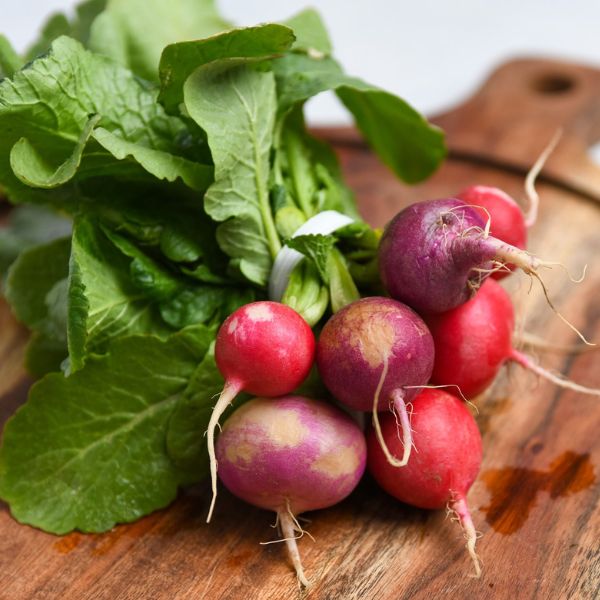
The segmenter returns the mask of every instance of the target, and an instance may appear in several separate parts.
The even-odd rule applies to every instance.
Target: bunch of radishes
[[[454,198],[416,203],[401,211],[386,228],[380,244],[379,259],[382,282],[391,297],[367,297],[347,305],[332,316],[322,329],[316,347],[312,330],[294,310],[275,302],[257,302],[243,307],[226,319],[216,339],[216,361],[227,383],[210,422],[208,435],[213,491],[209,520],[216,496],[216,472],[229,490],[251,504],[274,511],[300,582],[307,586],[295,540],[303,532],[296,518],[299,513],[333,505],[347,496],[359,482],[366,465],[377,482],[389,493],[404,502],[427,509],[450,508],[460,520],[478,576],[481,568],[475,551],[476,533],[464,498],[477,475],[483,455],[480,432],[464,401],[488,387],[505,361],[512,360],[533,369],[533,362],[511,346],[514,323],[513,306],[504,289],[489,275],[504,276],[514,264],[535,275],[541,262],[525,251],[526,219],[512,198],[495,188],[473,187]],[[334,398],[349,410],[373,413],[366,437],[354,420],[330,403],[291,394],[307,376],[316,358],[319,375]],[[220,414],[241,390],[260,396],[244,404],[226,422],[214,448],[214,435]],[[486,326],[473,328],[475,320]]]

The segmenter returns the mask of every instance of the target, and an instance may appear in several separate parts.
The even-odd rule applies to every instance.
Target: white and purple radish
[[[385,229],[379,248],[380,272],[384,286],[392,297],[405,303],[422,314],[441,313],[460,305],[470,298],[498,263],[513,264],[530,274],[537,276],[539,267],[548,264],[520,249],[489,235],[486,223],[475,208],[456,198],[448,198],[420,202],[410,205],[395,216]]]
[[[254,398],[238,408],[226,421],[218,438],[216,448],[219,465],[219,478],[233,494],[251,504],[274,512],[299,581],[304,587],[310,584],[305,576],[296,541],[303,532],[296,517],[303,512],[326,508],[338,503],[351,493],[361,478],[366,466],[366,444],[363,432],[352,419],[339,409],[327,403],[294,395],[274,399]]]
[[[375,430],[380,434],[378,411],[392,411],[398,419],[405,450],[401,459],[394,458],[387,449],[383,437],[379,435],[383,451],[394,466],[404,466],[408,461],[412,445],[410,419],[406,405],[428,381],[432,372],[434,357],[434,347],[431,335],[423,320],[411,309],[403,304],[390,298],[378,297],[367,297],[349,304],[332,316],[322,329],[317,345],[317,366],[324,384],[337,400],[350,409],[372,413]]]
[[[446,507],[455,513],[463,529],[467,542],[467,549],[473,561],[476,577],[480,576],[481,568],[475,549],[477,536],[465,497],[478,474],[482,459],[482,439],[476,423],[465,403],[443,390],[425,389],[413,399],[412,428],[415,448],[406,467],[398,469],[390,465],[373,430],[367,433],[368,469],[378,484],[392,496],[405,503],[424,509],[442,509]],[[383,435],[389,448],[397,457],[403,453],[403,446],[397,435],[395,419],[392,415],[383,415],[381,425]]]
[[[213,410],[207,430],[207,444],[210,461],[212,491],[213,495],[208,515],[207,522],[211,519],[217,497],[217,464],[214,447],[214,434],[220,417],[235,397],[242,391],[255,395],[267,397],[275,397],[290,393],[306,379],[314,362],[316,342],[311,328],[299,314],[289,307],[280,303],[268,301],[260,301],[245,305],[238,309],[225,320],[218,332],[215,344],[215,361],[225,380],[225,385]]]
[[[469,301],[445,313],[427,316],[426,320],[435,344],[435,359],[431,379],[434,384],[457,386],[465,398],[470,399],[481,393],[492,383],[502,366],[508,362],[515,362],[560,386],[582,393],[600,395],[600,390],[586,387],[564,379],[548,371],[537,364],[528,356],[514,348],[512,342],[515,321],[513,304],[508,294],[501,285],[489,278]]]

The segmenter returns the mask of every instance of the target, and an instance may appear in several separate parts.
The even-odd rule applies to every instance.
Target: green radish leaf
[[[126,256],[132,259],[129,265],[129,270],[132,283],[150,299],[162,300],[170,297],[181,290],[183,286],[182,282],[168,270],[149,257],[127,238],[116,233],[103,226],[102,230],[105,236]]]
[[[61,186],[73,178],[78,167],[78,177],[109,174],[114,170],[116,175],[123,175],[123,156],[134,157],[137,168],[133,173],[139,178],[140,167],[169,180],[179,177],[201,188],[200,180],[210,181],[210,168],[190,165],[196,151],[185,146],[191,133],[183,119],[168,116],[156,101],[156,91],[150,89],[131,73],[106,58],[89,53],[75,40],[62,36],[53,43],[50,52],[0,83],[0,182],[13,201],[54,202],[63,197],[59,194],[35,193],[29,186]],[[101,115],[97,125],[103,129],[98,135],[108,150],[90,138],[97,118],[89,115]],[[81,195],[78,190],[63,190],[63,196],[72,202]],[[120,145],[115,136],[124,140]]]
[[[12,77],[14,72],[18,70],[23,64],[23,60],[21,59],[13,48],[9,41],[4,35],[0,34],[0,80],[4,77]]]
[[[71,20],[64,13],[53,13],[42,27],[38,40],[33,43],[27,51],[25,57],[27,62],[36,58],[40,55],[48,51],[54,40],[63,35],[76,39],[85,45],[87,45],[90,33],[91,26],[94,20],[104,9],[106,4],[106,0],[87,0],[75,6],[75,15]]]
[[[188,474],[186,483],[190,484],[199,481],[207,475],[209,462],[205,435],[213,408],[217,398],[224,385],[224,379],[217,367],[214,356],[214,343],[193,373],[186,388],[169,421],[166,438],[166,446],[168,454],[173,463]]]
[[[205,191],[213,180],[213,170],[212,166],[197,163],[180,156],[174,155],[164,151],[146,147],[137,143],[124,140],[118,135],[103,128],[97,128],[93,133],[94,139],[116,159],[121,160],[131,157],[149,173],[158,179],[163,179],[170,182],[175,182],[179,177],[189,187],[198,191]]]
[[[301,104],[296,104],[283,118],[276,143],[275,170],[295,204],[305,214],[305,219],[325,210],[335,210],[359,219],[353,194],[345,184],[337,158],[330,146],[310,135],[306,129]],[[276,220],[280,220],[279,210],[276,211]],[[282,203],[282,207],[287,207],[286,203]]]
[[[335,90],[338,96],[352,114],[358,127],[367,140],[382,159],[400,178],[409,183],[415,183],[426,178],[439,166],[446,153],[446,149],[443,132],[429,123],[405,101],[358,79],[347,76],[336,61],[330,58],[313,58],[304,54],[294,53],[273,62],[273,68],[276,76],[280,111],[284,111],[325,90]]]
[[[8,268],[22,251],[33,246],[44,243],[60,237],[70,235],[71,229],[70,221],[44,206],[24,205],[13,208],[9,214],[7,226],[0,228],[0,276],[6,273]]]
[[[48,296],[56,285],[67,278],[69,269],[69,260],[71,248],[71,238],[61,238],[45,244],[38,245],[23,251],[11,266],[6,281],[5,295],[17,319],[32,329],[43,331],[48,324],[49,312]],[[51,303],[57,299],[53,298]]]
[[[266,24],[253,27],[235,29],[200,40],[181,42],[167,46],[162,52],[159,69],[161,84],[159,99],[169,111],[174,111],[183,100],[183,87],[187,78],[199,67],[208,63],[227,58],[250,59],[262,59],[282,53],[289,49],[294,41],[294,36],[290,28],[276,24]]]
[[[10,154],[10,165],[16,176],[25,184],[33,187],[44,188],[53,188],[61,185],[73,178],[80,164],[84,149],[92,133],[93,129],[100,120],[100,115],[94,115],[87,120],[69,157],[62,163],[56,167],[49,165],[27,138],[24,137],[18,140],[12,148]]]
[[[336,243],[335,235],[311,234],[301,235],[289,239],[285,241],[285,245],[301,253],[309,258],[314,264],[323,282],[329,283],[329,267],[330,255]]]
[[[316,54],[329,55],[332,51],[332,47],[328,32],[318,12],[311,8],[303,10],[285,21],[284,24],[291,28],[296,36],[296,40],[293,46],[293,50],[307,52],[310,54]]]
[[[207,134],[215,168],[215,181],[206,192],[204,202],[205,210],[214,220],[222,223],[217,230],[217,240],[221,249],[233,259],[231,266],[238,269],[246,279],[261,286],[266,284],[273,258],[281,246],[273,220],[269,199],[270,154],[272,146],[276,107],[275,86],[273,73],[255,70],[246,65],[230,61],[221,61],[198,68],[188,79],[184,87],[185,106],[189,114]]]
[[[169,421],[193,373],[214,338],[214,331],[203,327],[194,327],[176,334],[165,341],[149,336],[133,336],[113,341],[105,356],[90,358],[83,369],[68,377],[55,373],[46,376],[32,388],[27,402],[6,425],[0,455],[0,495],[10,506],[12,514],[20,521],[56,534],[63,534],[76,529],[87,532],[107,531],[118,523],[132,521],[170,503],[186,477],[169,458],[164,444]]]
[[[25,355],[25,367],[30,374],[36,378],[40,378],[51,372],[60,371],[63,364],[68,355],[66,343],[47,336],[46,334],[40,331],[33,331],[26,346]]]
[[[71,244],[70,238],[60,238],[47,243],[34,246],[23,251],[12,265],[7,278],[5,295],[17,319],[33,330],[26,349],[25,364],[28,371],[35,376],[41,376],[47,372],[61,369],[60,365],[67,356],[67,315],[68,293],[67,277]]]
[[[90,219],[80,218],[75,221],[73,235],[69,282],[68,343],[71,369],[75,371],[81,368],[89,354],[104,352],[110,339],[123,335],[151,333],[164,338],[173,331],[160,318],[155,299],[136,285],[132,279],[130,269],[130,258],[124,255]]]
[[[107,0],[106,9],[95,21],[92,26],[89,45],[92,50],[110,57],[130,69],[138,75],[150,81],[158,81],[158,67],[161,53],[166,46],[177,42],[204,38],[231,28],[230,24],[219,15],[213,0],[136,0]]]

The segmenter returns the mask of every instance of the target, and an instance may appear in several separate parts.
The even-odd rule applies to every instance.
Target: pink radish
[[[404,209],[388,224],[381,240],[379,252],[380,272],[384,285],[392,297],[405,303],[421,313],[442,313],[467,301],[493,269],[495,263],[499,262],[515,264],[526,272],[538,276],[537,269],[545,263],[522,250],[488,235],[486,224],[474,208],[455,198],[418,202]]]
[[[368,469],[380,486],[391,495],[403,502],[425,509],[442,509],[446,506],[455,513],[465,533],[468,551],[474,563],[476,577],[480,576],[481,570],[475,548],[477,536],[466,501],[466,495],[478,474],[482,458],[482,441],[476,423],[463,401],[442,390],[425,389],[413,399],[412,427],[415,450],[411,455],[407,465],[402,469],[395,468],[389,463],[373,430],[367,433]],[[395,456],[400,456],[404,453],[403,443],[397,436],[395,418],[389,414],[383,416],[381,424],[384,439]]]
[[[208,425],[207,442],[210,464],[213,495],[208,515],[207,523],[211,518],[217,496],[217,464],[214,447],[214,433],[219,418],[235,397],[242,391],[255,395],[274,397],[289,393],[299,386],[307,376],[314,361],[315,349],[314,335],[310,327],[299,314],[289,307],[280,303],[268,301],[261,301],[248,304],[238,309],[225,320],[217,335],[215,347],[215,358],[217,365],[225,380],[224,388],[214,408]]]
[[[363,433],[352,419],[334,406],[299,396],[286,396],[274,399],[254,398],[239,408],[227,419],[217,441],[217,452],[220,479],[233,494],[253,505],[276,512],[279,525],[299,581],[304,586],[310,585],[304,574],[296,542],[297,533],[303,533],[296,519],[297,515],[306,511],[329,507],[343,500],[357,485],[365,469],[366,459],[366,445]]]
[[[600,390],[588,388],[563,379],[540,367],[529,357],[512,347],[512,337],[514,329],[514,311],[511,299],[502,286],[489,278],[469,301],[443,314],[427,316],[426,321],[432,334],[435,345],[435,359],[432,376],[432,383],[446,385],[456,385],[466,398],[472,398],[482,392],[491,384],[501,367],[508,361],[513,361],[563,387],[589,394],[600,395]]]
[[[317,343],[317,365],[324,384],[338,401],[352,409],[362,411],[372,411],[375,429],[379,433],[378,411],[393,411],[399,419],[405,444],[403,457],[400,461],[389,453],[383,439],[379,435],[383,450],[392,464],[402,466],[407,463],[411,448],[411,429],[406,405],[430,379],[433,363],[433,340],[423,320],[408,307],[392,299],[380,297],[368,297],[351,303],[339,311],[325,324]]]

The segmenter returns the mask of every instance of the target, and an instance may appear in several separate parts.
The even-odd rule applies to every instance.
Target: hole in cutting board
[[[533,89],[542,94],[547,95],[557,95],[566,93],[573,89],[577,82],[570,76],[558,73],[547,73],[534,80],[532,84]]]

